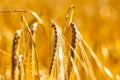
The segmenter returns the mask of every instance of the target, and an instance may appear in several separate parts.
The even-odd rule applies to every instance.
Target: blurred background
[[[77,27],[86,41],[90,46],[97,56],[102,62],[102,63],[110,69],[113,74],[117,74],[120,75],[120,29],[119,31],[120,25],[120,0],[0,0],[0,11],[7,10],[14,10],[19,9],[28,10],[32,10],[36,12],[41,18],[44,22],[46,26],[46,29],[50,27],[51,25],[49,20],[53,19],[63,28],[65,25],[65,19],[66,13],[70,5],[75,5],[74,13],[73,17],[73,21],[76,23]],[[20,26],[21,21],[20,16],[22,14],[16,13],[0,13],[0,75],[2,75],[6,74],[6,78],[7,76],[9,77],[10,75],[6,73],[9,72],[11,66],[10,61],[12,42],[14,34],[16,30],[21,28],[21,24]],[[41,32],[41,42],[38,47],[39,61],[41,66],[47,68],[49,67],[48,62],[49,64],[49,47],[50,46],[46,47],[47,43],[46,44],[47,40],[44,34],[44,32]],[[28,23],[30,23],[34,18],[28,14],[25,14],[27,18]]]

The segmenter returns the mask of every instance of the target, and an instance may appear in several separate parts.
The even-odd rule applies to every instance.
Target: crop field
[[[0,0],[0,80],[120,80],[120,22],[120,0]]]

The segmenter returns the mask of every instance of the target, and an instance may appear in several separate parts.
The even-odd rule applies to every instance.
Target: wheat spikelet
[[[19,75],[18,80],[25,80],[25,75],[24,66],[23,59],[23,55],[19,54],[18,57],[18,67]]]

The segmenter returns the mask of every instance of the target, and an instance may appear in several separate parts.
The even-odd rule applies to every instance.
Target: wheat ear
[[[26,20],[24,16],[22,14],[22,19],[25,24],[27,28],[28,34],[29,32],[31,42],[30,43],[30,49],[31,51],[29,55],[30,55],[30,69],[31,75],[30,73],[31,77],[31,80],[37,79],[36,78],[34,74],[35,72],[33,71],[37,71],[37,75],[38,75],[37,80],[39,80],[40,76],[39,78],[39,71],[38,60],[36,52],[35,45],[34,32],[35,32],[33,27],[33,29],[30,29],[29,26],[30,25],[28,25]],[[35,62],[37,66],[36,65],[37,69],[37,70],[35,68]]]
[[[54,43],[54,48],[52,56],[52,59],[50,64],[49,73],[50,76],[52,69],[54,61],[55,54],[57,49],[58,39],[58,37],[57,32],[58,34],[56,25],[52,20],[52,26],[54,29],[55,38]]]
[[[18,73],[17,68],[17,58],[18,54],[19,44],[21,32],[21,30],[18,30],[15,34],[14,36],[12,48],[12,80],[16,80],[18,76],[17,75],[17,71]]]
[[[74,53],[76,46],[76,28],[74,23],[71,23],[70,25],[72,29],[72,37],[71,46],[72,48],[70,52],[69,60],[68,64],[67,69],[65,80],[69,80],[71,70],[72,66],[71,58],[74,59]]]

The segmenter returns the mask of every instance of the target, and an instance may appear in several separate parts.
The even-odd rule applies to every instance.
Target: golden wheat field
[[[120,0],[0,0],[0,80],[120,80],[120,29],[119,31],[120,25]]]

